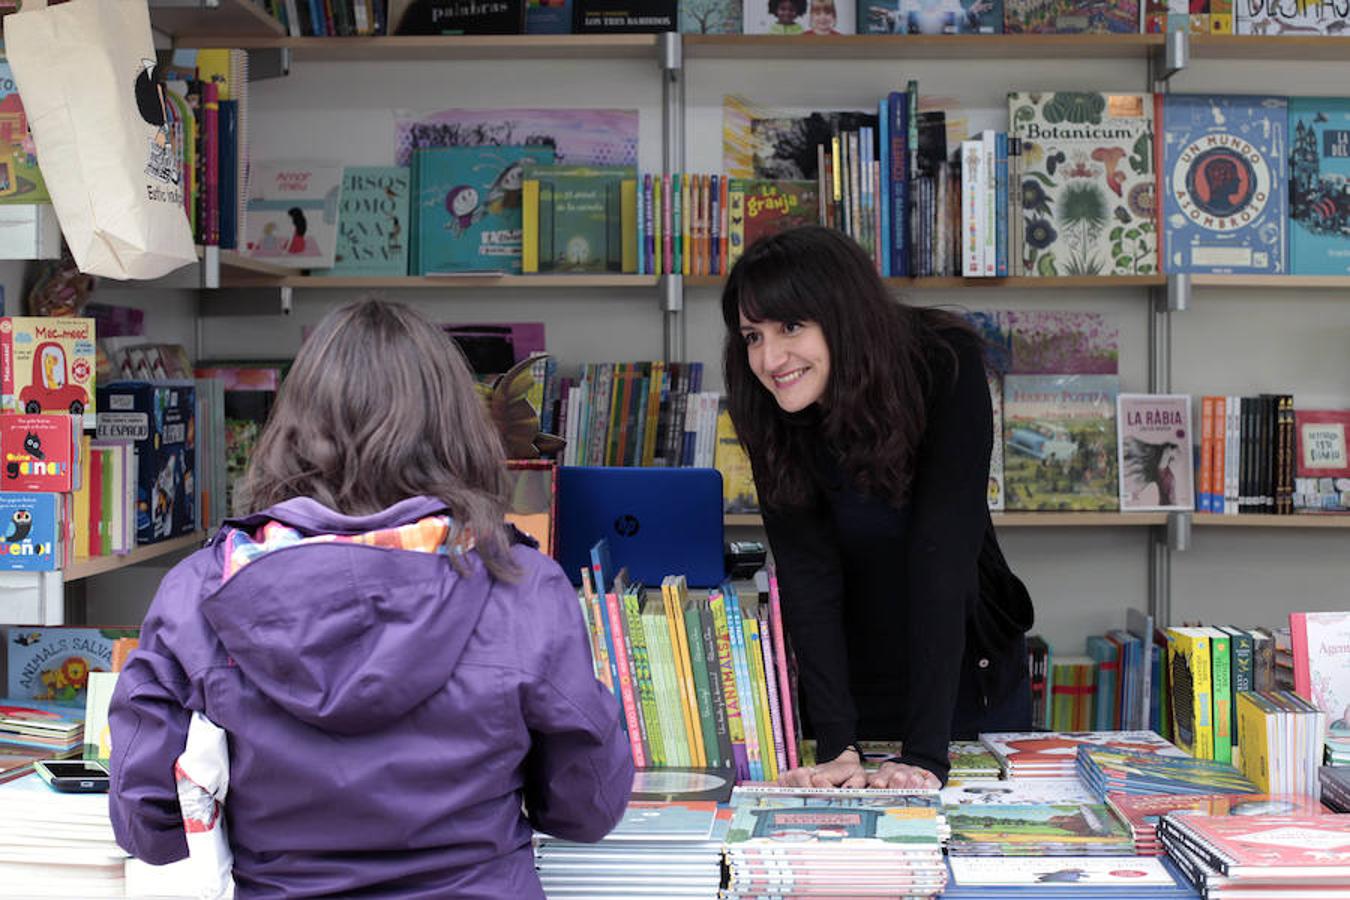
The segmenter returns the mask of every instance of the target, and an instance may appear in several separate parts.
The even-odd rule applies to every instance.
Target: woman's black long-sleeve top
[[[925,397],[926,424],[919,448],[908,502],[900,507],[852,489],[823,437],[815,451],[813,469],[819,499],[811,509],[764,510],[764,523],[776,566],[786,625],[797,657],[803,707],[817,739],[817,759],[829,760],[859,738],[900,739],[904,743],[903,762],[928,769],[946,780],[947,752],[965,656],[977,653],[978,701],[986,707],[1005,698],[1025,672],[1026,659],[1011,651],[1033,620],[1026,590],[1007,567],[994,536],[986,501],[992,436],[992,409],[979,341],[963,331],[946,330],[954,354],[936,346],[929,351],[930,384]]]

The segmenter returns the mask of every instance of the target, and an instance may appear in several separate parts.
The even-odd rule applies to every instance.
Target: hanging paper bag
[[[155,279],[197,259],[185,210],[185,185],[162,79],[157,72],[146,0],[76,0],[47,8],[46,0],[25,0],[23,11],[5,17],[5,49],[36,146],[36,155],[63,233],[79,268],[86,273],[120,279]]]

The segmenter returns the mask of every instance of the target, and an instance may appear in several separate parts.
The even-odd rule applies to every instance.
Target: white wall
[[[450,107],[565,106],[638,108],[641,112],[640,164],[649,170],[660,166],[660,78],[652,61],[572,62],[515,60],[499,63],[296,63],[290,77],[252,85],[254,159],[311,156],[358,164],[392,163],[394,105],[422,112]],[[917,77],[924,95],[944,96],[966,111],[972,130],[1007,127],[1005,93],[1013,89],[1147,90],[1143,61],[734,61],[693,59],[686,62],[686,169],[721,171],[721,96],[736,92],[767,106],[787,108],[872,108],[880,95]],[[1195,394],[1293,389],[1300,403],[1350,405],[1350,305],[1337,296],[1289,292],[1207,290],[1197,294],[1195,308],[1174,318],[1174,389]],[[1174,556],[1174,617],[1276,624],[1292,609],[1342,607],[1349,603],[1346,531],[1211,529],[1195,529],[1192,549]],[[1078,652],[1084,636],[1122,623],[1124,607],[1147,602],[1148,529],[1024,528],[1003,531],[1004,549],[1038,601],[1039,630],[1062,652]],[[544,321],[550,348],[565,364],[658,357],[663,343],[656,291],[416,291],[387,291],[444,321]],[[978,290],[920,293],[912,300],[980,308],[1092,309],[1110,315],[1120,330],[1122,390],[1147,389],[1147,296],[1143,290],[1059,291]],[[202,357],[272,358],[294,354],[303,327],[355,293],[298,291],[292,318],[212,318],[203,329]],[[1279,90],[1306,85],[1309,94],[1343,91],[1328,64],[1206,63],[1179,78],[1177,90],[1221,92]],[[90,584],[91,620],[133,620],[158,572],[144,568],[96,579]],[[687,354],[708,364],[708,382],[720,388],[720,319],[715,288],[687,292]],[[153,297],[154,329],[162,313],[180,327],[181,300]]]

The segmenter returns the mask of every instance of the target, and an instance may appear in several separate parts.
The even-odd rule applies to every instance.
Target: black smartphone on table
[[[91,760],[39,760],[34,763],[35,772],[55,790],[64,792],[87,793],[107,792],[109,788],[109,770],[99,762]]]

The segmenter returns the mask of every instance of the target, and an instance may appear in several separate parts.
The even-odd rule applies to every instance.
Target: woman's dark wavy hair
[[[854,241],[835,229],[811,225],[788,230],[756,241],[732,268],[722,295],[722,312],[727,331],[723,360],[729,410],[738,435],[751,461],[761,501],[772,508],[808,507],[818,498],[812,477],[811,444],[821,437],[840,453],[841,463],[852,484],[865,493],[899,504],[907,500],[917,451],[926,423],[924,397],[929,385],[933,348],[956,354],[938,329],[974,332],[960,317],[948,312],[905,305],[893,299],[868,255]],[[817,322],[829,350],[830,374],[816,427],[805,427],[783,411],[751,370],[738,319],[742,313],[752,322]]]
[[[430,496],[443,501],[454,519],[450,542],[465,528],[474,535],[478,553],[494,577],[510,579],[516,572],[504,523],[507,501],[505,454],[460,351],[443,331],[406,305],[367,297],[327,314],[300,349],[253,453],[244,485],[246,509],[257,511],[295,497],[309,497],[345,515],[370,515],[411,497]],[[463,562],[453,553],[450,560],[463,572]]]

